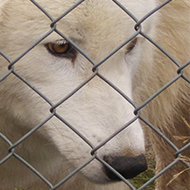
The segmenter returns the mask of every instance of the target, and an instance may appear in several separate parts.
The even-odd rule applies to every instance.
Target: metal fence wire
[[[163,133],[144,118],[140,114],[141,109],[151,102],[154,98],[158,96],[169,87],[174,83],[180,79],[183,79],[186,83],[190,84],[190,79],[185,75],[183,71],[190,65],[190,60],[182,65],[177,61],[166,51],[161,47],[152,39],[148,35],[142,31],[141,24],[150,17],[168,4],[173,2],[170,0],[168,0],[162,3],[153,10],[146,15],[140,20],[139,20],[128,10],[120,4],[120,2],[116,0],[112,0],[116,5],[136,22],[134,33],[132,37],[124,42],[108,55],[98,63],[94,62],[87,54],[70,39],[56,27],[59,21],[85,1],[86,0],[82,0],[78,1],[71,7],[61,15],[57,18],[53,18],[37,1],[32,0],[28,0],[36,7],[45,15],[49,18],[51,22],[50,27],[48,32],[42,35],[42,37],[20,55],[16,59],[12,60],[7,56],[5,52],[0,51],[0,56],[4,59],[9,63],[6,74],[0,78],[0,85],[5,80],[11,75],[15,76],[29,87],[51,106],[49,116],[42,121],[36,126],[24,135],[16,142],[13,143],[6,135],[0,132],[0,139],[6,142],[9,147],[7,151],[7,155],[3,157],[0,161],[0,165],[3,166],[10,158],[14,157],[24,165],[26,166],[36,175],[48,186],[50,190],[55,190],[61,186],[67,181],[69,180],[77,173],[85,167],[94,160],[96,160],[100,162],[114,172],[130,189],[134,190],[138,189],[139,190],[147,189],[147,186],[154,182],[158,178],[162,175],[168,170],[179,162],[183,162],[186,167],[190,169],[190,166],[187,160],[180,159],[182,153],[190,147],[190,142],[185,144],[183,147],[179,148],[168,139]],[[17,66],[17,62],[29,53],[34,48],[41,42],[54,32],[66,40],[92,64],[92,75],[86,80],[60,101],[54,104],[40,91],[36,88],[28,81],[19,74],[15,69]],[[176,76],[150,97],[144,102],[138,106],[113,84],[102,75],[98,70],[101,65],[108,59],[112,56],[125,45],[138,35],[142,36],[150,42],[171,60],[178,68],[176,71]],[[56,109],[77,92],[90,82],[94,77],[98,77],[105,82],[122,96],[134,107],[134,118],[109,137],[99,144],[98,146],[94,147],[92,143],[87,139],[83,136],[79,129],[77,129],[66,121],[63,117],[56,112]],[[156,133],[170,146],[175,150],[176,155],[176,159],[163,169],[163,170],[156,174],[152,178],[147,180],[141,187],[134,187],[131,182],[127,180],[107,163],[95,153],[108,142],[132,123],[138,119],[139,119],[148,125],[148,127]],[[91,158],[84,163],[81,163],[81,166],[77,168],[67,176],[61,180],[58,184],[54,185],[39,172],[16,152],[16,148],[43,126],[52,118],[55,117],[65,124],[79,136],[86,143],[91,147]],[[189,179],[183,179],[188,182]],[[0,172],[2,172],[1,167],[0,168]]]

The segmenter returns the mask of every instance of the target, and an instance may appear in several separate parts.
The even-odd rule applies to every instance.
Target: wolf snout
[[[147,162],[145,157],[142,153],[141,155],[135,156],[104,156],[104,161],[105,161],[118,172],[124,177],[127,179],[130,179],[136,176],[147,169]],[[107,167],[105,165],[105,172],[111,181],[112,180],[116,181],[117,180],[121,180],[118,176]]]

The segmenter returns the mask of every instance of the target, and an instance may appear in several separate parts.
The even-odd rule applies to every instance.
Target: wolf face
[[[9,68],[13,72],[0,83],[0,113],[1,121],[0,128],[2,133],[14,144],[31,130],[38,129],[14,148],[23,158],[43,174],[48,176],[52,171],[51,163],[56,160],[55,168],[63,167],[65,175],[92,158],[91,152],[98,146],[97,151],[93,152],[94,159],[85,167],[81,171],[82,175],[93,181],[103,183],[120,179],[98,160],[102,160],[108,163],[126,178],[131,178],[146,169],[146,161],[144,157],[144,139],[141,127],[133,112],[135,108],[132,102],[133,76],[144,54],[150,50],[145,39],[139,35],[135,36],[136,32],[134,28],[136,22],[112,1],[85,1],[63,17],[54,22],[58,17],[75,4],[75,1],[63,1],[57,0],[53,3],[48,0],[39,1],[39,5],[48,12],[50,18],[29,1],[14,0],[16,1],[1,1],[0,25],[1,29],[0,36],[0,50],[12,61],[16,60],[21,54],[33,46],[31,50],[17,60],[13,66]],[[137,19],[141,19],[144,15],[154,8],[153,1],[123,1],[119,2],[134,15]],[[149,36],[154,34],[153,20],[149,19],[143,23],[142,28]],[[0,56],[0,76],[4,77],[8,73],[8,63],[4,58]],[[13,183],[21,184],[20,180],[11,175],[9,170],[5,168],[4,176],[9,175]],[[108,57],[107,56],[129,39],[132,39],[113,55]],[[2,146],[2,155],[6,156],[7,146]],[[26,171],[23,167],[18,177],[23,175]],[[124,129],[112,138],[109,138],[120,129]],[[11,160],[9,167],[15,165],[16,160]],[[76,89],[72,96],[66,97]],[[81,84],[85,85],[78,89]]]

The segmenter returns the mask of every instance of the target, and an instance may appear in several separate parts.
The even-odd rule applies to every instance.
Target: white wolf
[[[90,146],[76,134],[56,116],[45,122],[42,127],[14,148],[14,152],[24,159],[54,185],[60,181],[78,167],[90,159],[92,148],[97,146],[115,132],[124,126],[136,116],[133,114],[134,108],[129,102],[98,76],[94,78],[70,98],[55,109],[56,114],[68,122],[90,142]],[[74,49],[73,45],[54,31],[43,40],[14,65],[14,72],[26,80],[55,105],[87,79],[93,75],[93,65],[81,54]],[[62,19],[56,23],[58,30],[69,38],[89,56],[95,63],[99,62],[116,48],[128,39],[136,32],[134,29],[135,21],[111,1],[91,0],[85,1]],[[14,144],[23,136],[40,124],[50,115],[50,105],[42,98],[13,74],[12,74],[1,82],[0,89],[1,124],[0,125],[1,133]],[[0,49],[10,60],[14,60],[50,30],[51,20],[29,0],[21,0],[7,1],[1,0],[0,35]],[[97,156],[111,165],[126,178],[131,178],[147,168],[146,160],[144,156],[144,137],[139,121],[135,120],[130,126],[107,143],[96,152]],[[132,92],[131,83],[134,71],[142,57],[145,41],[140,37],[135,39],[110,58],[98,68],[98,72],[118,88],[132,100]],[[95,159],[66,183],[59,188],[64,189],[92,189],[127,189],[127,184],[95,185],[95,183],[107,183],[118,178]],[[13,156],[1,165],[0,180],[0,188],[8,190],[18,187],[29,189],[47,189],[47,185]],[[57,18],[78,1],[72,0],[65,1],[57,0],[53,1],[47,0],[37,1],[53,18]],[[147,7],[147,1],[129,1],[123,0],[119,2],[127,8],[139,19],[155,7],[154,3],[150,0]],[[153,20],[143,23],[143,30],[148,34],[153,34]],[[6,76],[8,63],[6,59],[1,56],[1,77]],[[1,159],[8,155],[9,145],[1,140]]]
[[[132,18],[114,2],[109,0],[88,0],[84,1],[65,16],[59,17],[78,2],[77,0],[69,0],[65,1],[57,0],[42,0],[36,1],[47,13],[43,12],[35,6],[33,1],[25,0],[0,0],[0,48],[1,52],[0,63],[0,159],[2,163],[0,167],[0,190],[11,190],[17,187],[34,190],[47,189],[56,184],[76,169],[89,161],[89,163],[58,188],[62,190],[70,189],[75,190],[102,190],[129,189],[125,183],[110,183],[115,180],[119,182],[120,178],[101,162],[106,162],[118,171],[126,179],[132,178],[147,168],[144,146],[144,136],[139,122],[133,113],[136,108],[127,99],[133,100],[134,95],[138,100],[139,94],[132,95],[132,91],[140,84],[146,92],[145,85],[141,81],[138,68],[141,63],[148,61],[144,68],[144,72],[151,68],[152,60],[152,45],[140,35],[135,36],[135,18],[139,20],[156,7],[156,2],[152,0],[135,0],[131,1],[125,0],[118,1],[136,17]],[[145,20],[141,26],[144,33],[153,39],[158,13]],[[93,69],[93,65],[101,61],[117,47],[129,39],[131,40],[112,56],[105,60],[97,69]],[[52,184],[46,183],[20,161],[20,157],[23,159],[48,180]],[[65,101],[61,101],[76,88],[90,78],[91,80]],[[100,147],[103,142],[132,120],[135,121]],[[33,45],[33,49],[22,56],[20,55]],[[120,93],[107,83],[111,83],[119,89]],[[90,59],[77,50],[78,46]],[[91,155],[92,150],[100,145],[96,152]],[[9,60],[14,61],[13,65],[9,66]],[[56,23],[52,24],[54,19],[58,19]],[[27,134],[27,138],[22,139]],[[79,136],[76,131],[80,132]]]

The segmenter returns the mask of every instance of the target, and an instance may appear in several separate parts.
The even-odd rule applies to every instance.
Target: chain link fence
[[[190,65],[190,60],[182,65],[177,61],[166,51],[157,43],[146,34],[142,30],[141,24],[150,17],[168,4],[173,2],[170,0],[168,0],[161,3],[153,10],[146,15],[140,20],[139,20],[117,0],[113,0],[116,6],[120,7],[121,11],[123,11],[129,16],[136,22],[134,33],[132,37],[124,42],[120,45],[113,51],[98,63],[94,62],[88,55],[69,38],[63,33],[57,29],[57,23],[68,14],[83,3],[85,0],[78,1],[71,7],[61,15],[57,18],[53,18],[38,2],[39,1],[29,0],[36,7],[42,11],[45,16],[51,20],[49,31],[45,34],[29,48],[14,60],[10,60],[5,52],[0,51],[0,56],[4,59],[9,63],[7,71],[5,75],[1,76],[0,81],[0,86],[2,81],[6,80],[10,75],[14,75],[34,91],[51,106],[50,112],[48,117],[23,136],[16,142],[14,143],[4,134],[0,132],[0,139],[4,141],[9,147],[7,151],[7,155],[0,160],[0,164],[1,166],[11,158],[14,157],[24,165],[26,166],[42,180],[48,186],[50,190],[55,190],[60,187],[77,173],[85,167],[94,160],[97,160],[107,167],[112,171],[132,190],[141,190],[146,189],[148,185],[155,182],[155,180],[165,173],[168,170],[179,162],[183,162],[184,165],[188,168],[190,168],[190,165],[187,160],[181,159],[181,154],[186,150],[190,148],[190,142],[185,145],[181,148],[179,148],[168,139],[163,133],[144,118],[140,114],[141,109],[151,102],[154,98],[158,96],[169,87],[174,83],[180,79],[183,79],[186,83],[190,84],[190,79],[185,75],[183,71]],[[85,81],[65,97],[61,100],[55,104],[49,99],[40,91],[36,88],[28,81],[24,78],[14,69],[16,66],[18,61],[24,57],[27,54],[41,42],[54,32],[60,36],[67,41],[83,55],[92,65],[92,75]],[[171,60],[178,68],[176,72],[176,76],[159,90],[140,105],[138,106],[112,83],[99,73],[98,68],[107,60],[112,56],[119,50],[133,39],[138,35],[142,36],[150,42]],[[95,153],[108,142],[120,133],[137,119],[139,119],[145,123],[152,130],[157,134],[175,150],[176,155],[176,159],[161,171],[155,175],[139,188],[134,187],[131,182],[127,180]],[[98,77],[108,84],[112,88],[116,91],[128,101],[134,108],[134,118],[122,127],[108,138],[95,147],[89,140],[84,137],[80,131],[70,124],[60,115],[56,111],[57,108],[70,98],[82,88],[95,78],[93,77]],[[31,136],[39,129],[52,119],[54,116],[66,125],[80,137],[84,141],[92,148],[91,154],[91,158],[73,171],[68,176],[61,180],[58,184],[54,185],[47,179],[38,171],[18,154],[16,153],[15,149],[28,138]]]

